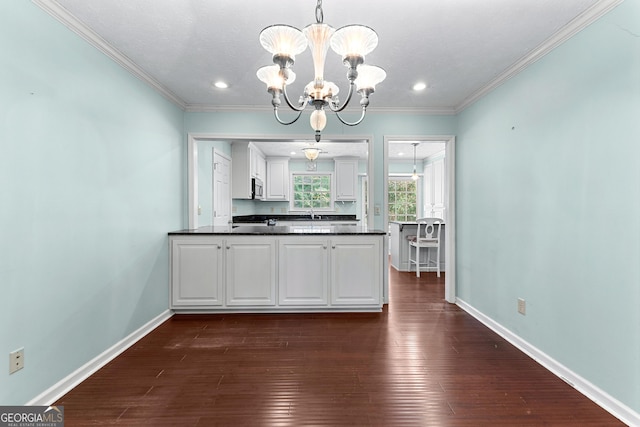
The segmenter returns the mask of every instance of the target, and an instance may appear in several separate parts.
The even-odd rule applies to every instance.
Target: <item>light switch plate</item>
[[[523,314],[521,315],[526,315],[526,302],[524,299],[520,298],[518,298],[518,313]]]

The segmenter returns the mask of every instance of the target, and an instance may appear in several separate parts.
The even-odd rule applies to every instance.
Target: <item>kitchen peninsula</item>
[[[333,225],[329,222],[319,221],[310,224],[306,222],[298,225],[238,225],[230,227],[207,227],[169,232],[171,267],[171,308],[177,312],[273,312],[361,312],[382,311],[386,260],[386,232],[379,230],[372,230],[352,225]]]

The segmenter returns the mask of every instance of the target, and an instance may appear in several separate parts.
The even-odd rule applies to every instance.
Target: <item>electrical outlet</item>
[[[24,348],[21,348],[10,353],[10,358],[9,356],[10,361],[9,374],[12,374],[17,371],[24,368]]]
[[[518,313],[523,314],[521,315],[526,315],[526,301],[523,299],[522,298],[518,298],[518,303],[517,307]]]

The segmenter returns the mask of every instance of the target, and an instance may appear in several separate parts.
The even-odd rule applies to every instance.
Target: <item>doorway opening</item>
[[[438,135],[386,135],[384,139],[384,156],[383,160],[384,180],[384,196],[385,206],[389,206],[389,176],[403,176],[410,177],[413,173],[413,167],[416,163],[419,181],[416,199],[416,216],[438,216],[445,220],[444,252],[445,268],[445,300],[454,304],[456,300],[455,279],[456,264],[455,253],[455,234],[456,230],[455,217],[455,137],[450,135],[446,136]],[[431,160],[442,159],[442,163],[436,163],[435,168],[430,160],[418,159],[413,152],[415,145],[433,148],[433,156]],[[432,192],[428,196],[423,187],[426,180],[432,190],[434,185],[441,186],[442,193]],[[385,229],[389,230],[390,223],[389,210],[383,209],[383,221]],[[406,159],[398,164],[399,152],[410,150],[410,155],[405,155]],[[425,174],[434,174],[434,169],[441,173],[442,183],[432,175],[425,179]],[[410,169],[402,171],[402,163]],[[443,146],[445,153],[437,154]],[[437,199],[429,198],[435,195]]]

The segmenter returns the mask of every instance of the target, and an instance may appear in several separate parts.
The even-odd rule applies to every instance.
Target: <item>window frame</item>
[[[324,208],[313,208],[314,212],[333,212],[335,209],[335,174],[329,171],[325,172],[319,172],[315,171],[311,172],[304,172],[302,171],[298,172],[291,172],[290,177],[290,201],[289,212],[309,212],[312,208],[299,208],[295,206],[295,176],[329,176],[330,181],[329,198],[329,206]]]
[[[387,181],[387,195],[388,202],[387,211],[387,215],[389,219],[389,222],[395,221],[396,222],[415,222],[419,216],[420,195],[420,191],[419,180],[413,180],[410,176],[396,175],[389,175]],[[389,187],[392,181],[400,181],[415,182],[415,218],[412,220],[407,218],[408,214],[403,214],[405,218],[403,219],[397,219],[397,213],[395,219],[392,219],[391,210],[392,203],[391,203],[390,199],[391,192]],[[410,194],[407,191],[406,194]],[[393,204],[395,205],[395,201]]]

